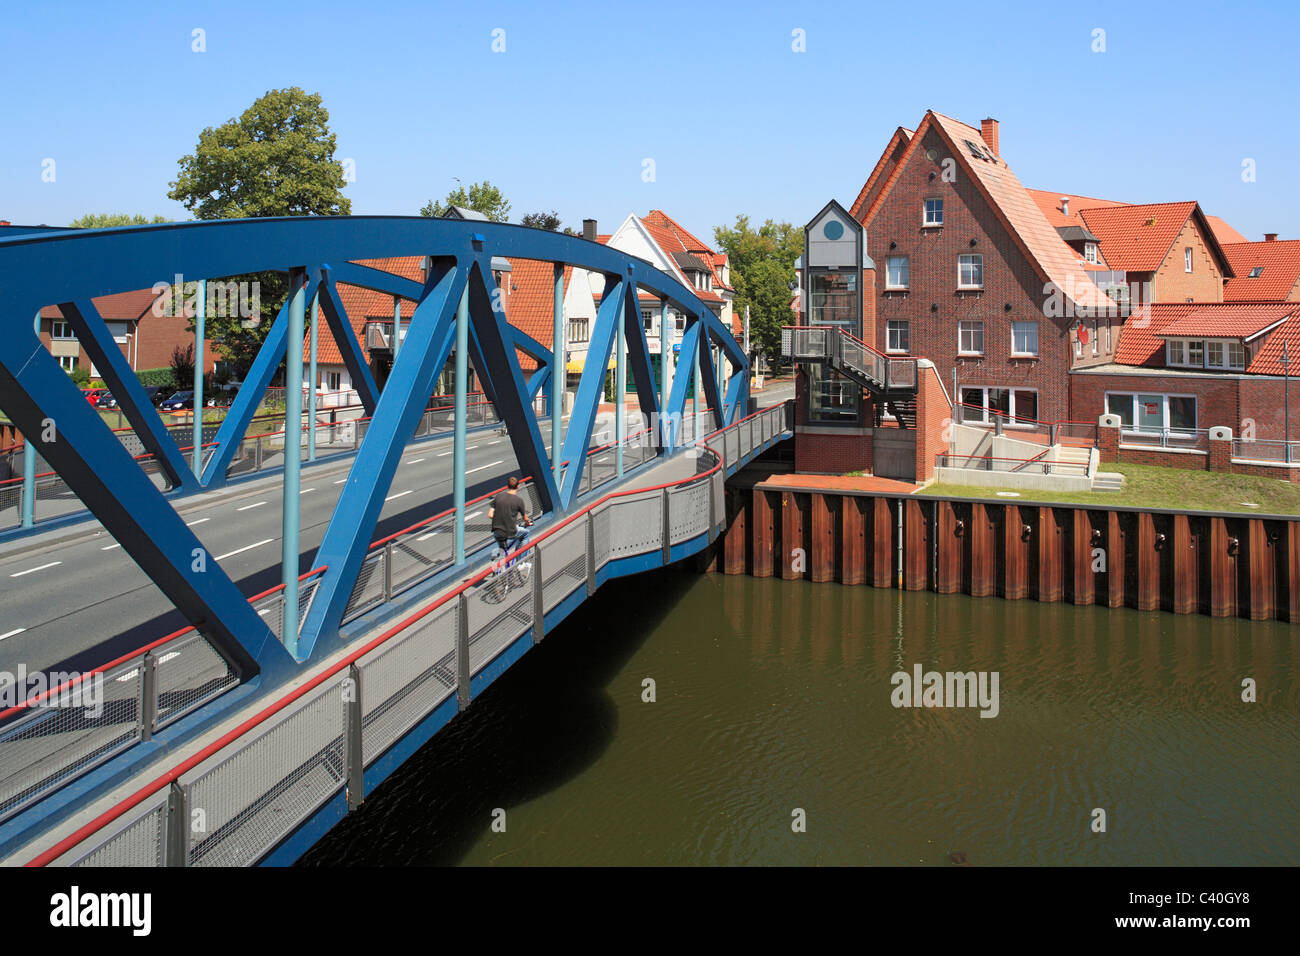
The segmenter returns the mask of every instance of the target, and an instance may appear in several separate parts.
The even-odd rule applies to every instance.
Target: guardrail
[[[1019,458],[978,455],[957,455],[949,453],[937,453],[936,458],[936,467],[944,467],[1016,473],[1041,473],[1045,475],[1070,475],[1082,477],[1090,476],[1087,462],[1055,461],[1046,460],[1046,452],[1032,458]]]
[[[1232,459],[1276,464],[1300,464],[1300,441],[1264,440],[1249,440],[1234,438],[1232,442]]]
[[[1192,451],[1208,452],[1208,429],[1143,429],[1121,428],[1119,444],[1123,446],[1154,447]]]
[[[1038,441],[1048,445],[1061,444],[1073,447],[1096,447],[1098,443],[1098,427],[1096,423],[1080,422],[1065,420],[1051,422],[1027,418],[1013,418],[1008,414],[995,409],[987,409],[983,406],[959,402],[954,407],[957,424],[999,432],[1017,440]]]
[[[897,358],[884,355],[842,328],[833,326],[790,326],[782,329],[783,353],[796,361],[810,361],[840,364],[875,383],[882,390],[902,389],[915,389],[917,385],[917,360],[913,358]]]
[[[0,712],[0,822],[188,714],[239,683],[227,663],[196,628],[188,626],[83,674],[44,674],[49,688]],[[285,585],[281,584],[247,599],[280,638]],[[299,607],[309,607],[324,566],[299,577]]]
[[[707,534],[711,541],[725,517],[724,484],[727,469],[790,428],[792,404],[767,408],[697,441],[696,474],[672,482],[608,493],[539,535],[521,549],[532,556],[532,571],[524,585],[504,596],[486,584],[493,570],[489,565],[344,657],[29,861],[28,865],[249,865],[255,863],[342,790],[351,808],[361,802],[364,770],[420,722],[454,697],[460,710],[469,705],[471,681],[531,629],[534,643],[543,638],[546,617],[577,591],[594,594],[599,571],[615,560],[654,553],[668,564],[675,548]],[[201,833],[190,828],[190,808],[203,808],[207,825]]]

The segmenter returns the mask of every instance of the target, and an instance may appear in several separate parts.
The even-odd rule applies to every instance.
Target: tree
[[[794,318],[790,305],[793,295],[790,285],[796,278],[794,262],[802,254],[803,238],[802,231],[788,223],[776,223],[769,219],[756,231],[751,227],[748,216],[738,215],[734,228],[722,226],[715,228],[715,239],[729,258],[732,282],[735,289],[734,306],[736,313],[742,315],[746,306],[750,308],[750,346],[772,358],[779,356],[782,327],[791,324]]]
[[[457,178],[458,187],[450,192],[442,202],[429,201],[420,211],[420,216],[431,217],[444,217],[448,215],[452,206],[457,206],[478,211],[494,222],[508,222],[508,215],[511,205],[504,197],[499,189],[486,180],[471,185],[467,191]]]
[[[553,210],[548,212],[529,213],[522,218],[521,225],[551,231],[559,231],[561,224],[561,220],[557,212]]]
[[[239,116],[216,128],[208,127],[201,132],[195,152],[179,159],[180,171],[167,196],[181,202],[200,220],[277,216],[350,215],[352,203],[341,193],[346,181],[343,163],[334,158],[336,137],[328,127],[329,115],[319,95],[295,87],[268,91]],[[246,323],[239,314],[209,315],[206,332],[243,375],[271,328],[269,322]],[[287,272],[280,271],[228,278],[256,281],[265,314],[275,315],[287,297]]]
[[[156,224],[170,222],[167,218],[157,214],[151,218],[138,214],[131,215],[122,213],[104,214],[97,214],[91,213],[75,219],[69,223],[69,228],[90,229],[95,229],[126,226]]]
[[[174,347],[170,362],[170,366],[174,380],[179,388],[184,389],[191,386],[195,379],[195,357],[193,344],[186,344],[183,349],[180,345]]]

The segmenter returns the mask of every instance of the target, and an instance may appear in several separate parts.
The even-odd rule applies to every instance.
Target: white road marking
[[[385,498],[385,502],[387,502],[404,496],[412,493],[412,490],[407,490],[389,496]]]
[[[422,462],[426,460],[424,457],[408,460],[405,464],[414,464]]]
[[[20,627],[0,635],[0,640],[3,640],[21,633],[25,631],[25,628]]]
[[[494,445],[501,442],[502,440],[503,439],[499,439],[485,443],[489,446]]]
[[[435,531],[423,535],[416,539],[418,541],[424,541],[435,536],[441,532]]]
[[[238,554],[272,542],[275,539],[265,539],[256,543],[235,550],[214,558],[214,560],[219,561]]]
[[[503,463],[503,461],[499,460],[473,469],[466,470],[467,475],[499,465]]]
[[[348,480],[345,476],[345,478],[334,481],[333,484],[338,485],[336,484],[341,484],[347,481]]]
[[[259,502],[235,509],[240,512],[253,509],[269,503],[266,500]]]
[[[313,487],[309,487],[311,488],[304,489],[300,491],[300,495],[302,495],[313,491],[316,489]]]
[[[20,572],[14,573],[10,575],[11,578],[15,578],[46,569],[62,564],[62,561],[54,561],[49,563]]]
[[[450,451],[444,452],[436,454],[436,457],[443,457],[451,455],[454,453],[454,450]]]
[[[257,612],[259,616],[265,615],[269,613],[271,609],[267,608],[261,610]]]
[[[187,522],[187,526],[191,527],[208,521],[211,519],[206,517],[205,518],[201,518],[191,522]]]
[[[101,551],[106,551],[115,549],[121,547],[121,545],[117,543],[107,546],[101,548]]]

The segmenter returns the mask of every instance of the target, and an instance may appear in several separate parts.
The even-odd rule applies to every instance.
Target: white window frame
[[[63,355],[57,357],[60,366],[65,372],[70,373],[74,371],[76,367],[76,355]]]
[[[342,373],[337,371],[328,371],[325,373],[326,385],[326,391],[335,392],[341,391],[342,387]]]
[[[1091,333],[1092,345],[1092,355],[1097,357],[1100,353],[1100,343],[1098,321],[1095,317],[1092,321]]]
[[[962,356],[984,356],[985,330],[983,320],[958,320],[958,354]],[[963,337],[968,332],[972,335],[972,345],[974,334],[979,333],[980,350],[970,350],[963,348]],[[969,329],[964,327],[973,326]]]
[[[1084,252],[1085,260],[1089,263],[1094,264],[1098,264],[1097,243],[1086,242],[1084,246]]]
[[[906,291],[910,289],[910,256],[903,255],[901,256],[890,256],[886,258],[886,291]],[[891,264],[901,262],[903,266],[903,284],[893,284],[892,279],[893,270]]]
[[[1104,408],[1109,410],[1111,396],[1127,396],[1133,403],[1131,415],[1134,425],[1121,426],[1121,434],[1138,435],[1149,435],[1153,433],[1149,430],[1143,431],[1137,427],[1136,403],[1139,395],[1148,395],[1159,396],[1161,400],[1161,428],[1163,432],[1175,437],[1193,438],[1199,428],[1200,412],[1200,399],[1196,394],[1174,393],[1107,391],[1104,395]],[[1191,399],[1194,403],[1196,419],[1191,429],[1179,428],[1175,429],[1170,426],[1170,399]]]
[[[653,314],[653,310],[641,310],[641,318],[644,331],[648,334],[652,334],[654,322]]]
[[[1004,423],[1007,427],[1032,427],[1039,419],[1020,420],[1017,414],[1015,392],[1032,392],[1035,397],[1035,409],[1037,414],[1041,394],[1039,389],[1013,385],[978,386],[962,384],[958,392],[958,402],[962,402],[962,393],[977,390],[981,392],[982,417],[976,423],[988,424],[993,422],[988,403],[988,392],[992,389],[1002,389],[1008,391],[1008,416]],[[967,413],[967,408],[963,406],[963,416]],[[971,421],[963,417],[961,421],[966,422]]]
[[[1244,370],[1247,364],[1246,355],[1246,348],[1244,342],[1236,339],[1226,339],[1225,346],[1227,368],[1233,370]],[[1240,362],[1234,362],[1233,357],[1234,350],[1238,351],[1240,355]]]
[[[886,351],[895,354],[907,354],[910,349],[910,320],[887,320],[886,327]],[[904,348],[898,348],[893,345],[896,332],[901,332],[908,346]]]
[[[958,271],[957,286],[959,290],[980,290],[984,289],[983,278],[983,254],[958,254]],[[979,279],[978,283],[963,283],[963,265],[978,266]]]
[[[928,197],[923,200],[923,211],[922,228],[935,228],[944,226],[944,201],[942,197]],[[937,219],[931,218],[931,204],[937,204],[937,209],[938,215]]]
[[[568,322],[568,336],[567,341],[573,343],[588,342],[590,333],[589,320],[587,317],[571,317]]]
[[[1190,274],[1193,272],[1193,247],[1185,247],[1184,257],[1185,269],[1185,273]]]
[[[1170,339],[1166,341],[1166,366],[1184,366],[1187,364],[1186,357],[1187,351],[1184,340],[1179,339]]]
[[[1227,369],[1227,349],[1223,340],[1215,339],[1207,339],[1205,343],[1205,367],[1211,369]],[[1212,356],[1217,349],[1219,362],[1213,361]]]
[[[1014,320],[1011,325],[1011,353],[1012,358],[1025,357],[1039,357],[1038,344],[1038,322],[1033,320]],[[1021,351],[1016,348],[1016,336],[1017,326],[1033,328],[1033,351]]]
[[[75,333],[70,322],[63,320],[53,320],[51,324],[51,338],[63,340],[75,339]]]

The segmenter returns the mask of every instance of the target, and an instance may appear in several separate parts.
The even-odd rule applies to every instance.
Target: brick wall
[[[1197,427],[1203,429],[1218,425],[1232,426],[1235,435],[1239,430],[1239,379],[1235,377],[1206,375],[1197,376],[1176,374],[1166,375],[1111,373],[1075,373],[1068,376],[1070,389],[1069,421],[1094,422],[1106,412],[1105,393],[1113,392],[1195,395],[1197,400]],[[1274,437],[1281,438],[1280,430]],[[1268,437],[1258,433],[1257,438]]]
[[[1038,391],[1038,418],[1049,420],[1065,419],[1069,403],[1067,372],[1071,366],[1067,319],[1048,319],[1043,312],[1043,280],[999,222],[994,210],[959,166],[956,182],[944,182],[942,161],[950,152],[938,134],[931,130],[902,169],[897,182],[867,226],[867,248],[878,269],[876,339],[883,347],[889,319],[910,322],[909,353],[932,360],[942,381],[951,388],[954,367],[958,373],[959,385],[1032,388]],[[1014,320],[1038,322],[1039,357],[1026,359],[1011,359],[1011,324]],[[982,358],[958,357],[958,323],[962,320],[983,320],[986,346]],[[975,253],[983,256],[983,291],[958,291],[958,255]],[[910,282],[908,291],[887,291],[887,259],[901,254],[910,258]],[[922,229],[923,202],[927,197],[944,199],[943,227]],[[939,154],[933,163],[925,155],[932,148]]]
[[[924,482],[932,477],[937,455],[948,450],[949,428],[952,422],[952,409],[935,368],[919,367],[918,374],[916,456],[916,482]]]
[[[1190,216],[1152,279],[1152,294],[1154,302],[1185,302],[1189,299],[1196,302],[1222,302],[1223,275],[1194,216]],[[1193,272],[1189,274],[1185,270],[1185,248],[1192,247]]]
[[[802,473],[831,474],[843,474],[854,471],[870,472],[872,467],[872,435],[841,435],[801,432],[796,435],[796,471]]]

